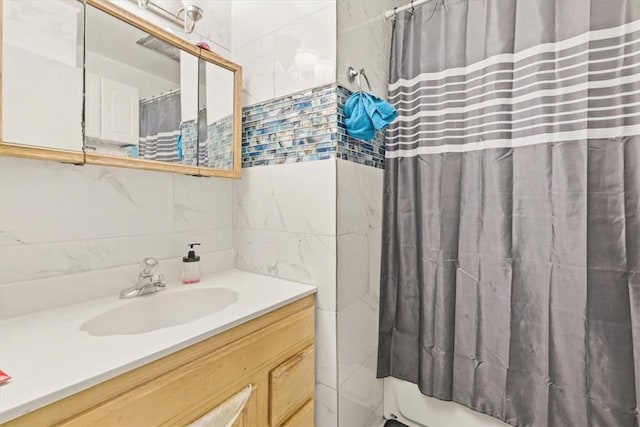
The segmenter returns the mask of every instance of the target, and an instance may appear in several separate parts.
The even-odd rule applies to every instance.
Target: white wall
[[[336,306],[336,178],[335,159],[321,161],[256,167],[243,169],[243,179],[234,182],[234,210],[233,219],[234,247],[237,252],[237,268],[316,285],[318,289],[316,300],[316,425],[336,427],[337,423]]]
[[[337,164],[337,346],[339,426],[379,425],[381,421],[383,398],[383,382],[376,379],[380,266],[381,253],[383,170],[338,159]]]
[[[275,0],[271,1],[247,0],[232,2],[233,36],[232,58],[244,67],[243,74],[243,105],[250,105],[310,88],[335,83],[336,33],[336,0]]]

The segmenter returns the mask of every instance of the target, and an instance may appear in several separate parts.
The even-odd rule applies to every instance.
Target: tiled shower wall
[[[384,143],[382,135],[367,143],[349,138],[344,127],[343,104],[356,86],[345,77],[347,67],[365,68],[375,94],[385,99],[391,23],[381,17],[383,11],[398,5],[392,0],[336,1],[282,1],[271,11],[264,11],[265,4],[257,5],[259,13],[244,19],[251,29],[236,40],[239,46],[234,56],[245,68],[243,156],[243,179],[234,183],[234,242],[238,267],[317,285],[316,333],[317,347],[316,426],[354,426],[375,425],[381,421],[383,394],[382,381],[375,379],[377,340],[382,190]],[[297,73],[297,64],[310,49],[317,59],[331,51],[320,38],[336,41],[337,33],[337,68],[332,78],[314,84],[313,79],[323,73]],[[255,8],[257,2],[239,2],[233,13],[241,15]],[[284,23],[285,11],[302,14],[295,23]],[[325,9],[330,2],[334,14]]]

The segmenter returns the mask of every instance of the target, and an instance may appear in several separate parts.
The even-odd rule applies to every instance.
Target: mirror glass
[[[91,6],[86,6],[85,61],[85,151],[93,153],[197,166],[198,154],[198,58],[129,24]]]
[[[233,170],[234,110],[234,72],[200,59],[199,68],[199,82],[198,99],[199,113],[198,140],[199,162],[200,166],[218,169]]]
[[[75,0],[23,0],[2,2],[2,107],[2,142],[49,148],[78,151],[82,151],[83,35],[83,4]]]

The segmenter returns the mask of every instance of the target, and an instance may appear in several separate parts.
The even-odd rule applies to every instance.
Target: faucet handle
[[[163,284],[164,276],[163,274],[152,275],[152,282],[154,286],[163,288],[167,286],[166,285],[164,282]]]
[[[140,265],[140,270],[139,276],[144,277],[152,276],[154,272],[158,269],[159,262],[156,258],[150,257],[145,257],[142,261]]]

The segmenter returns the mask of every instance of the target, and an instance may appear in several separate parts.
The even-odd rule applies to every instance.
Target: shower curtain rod
[[[428,3],[434,0],[416,0],[412,1],[408,4],[386,11],[384,14],[385,19],[389,19],[393,17],[398,13],[403,11],[412,9],[412,8]],[[446,10],[446,5],[445,0],[441,0],[443,5]]]

